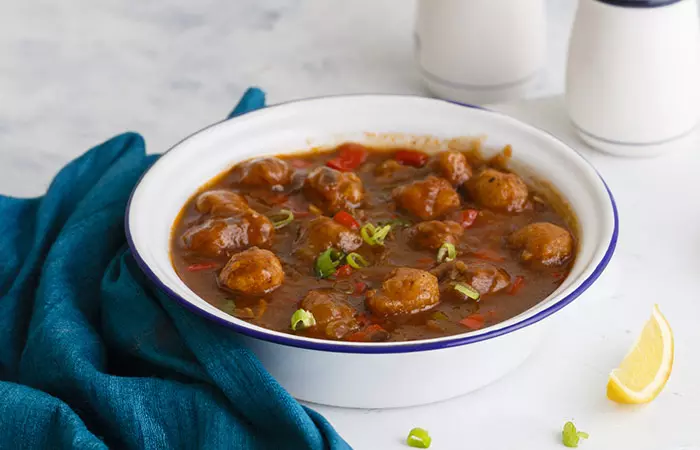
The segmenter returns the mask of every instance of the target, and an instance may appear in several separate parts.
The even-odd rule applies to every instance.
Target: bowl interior
[[[189,308],[252,336],[296,346],[334,350],[371,346],[381,352],[381,347],[417,350],[416,342],[436,346],[456,345],[495,336],[524,323],[539,320],[573,299],[597,277],[612,253],[616,230],[616,215],[612,198],[596,171],[575,151],[550,135],[502,114],[421,97],[367,95],[324,98],[293,102],[266,108],[210,127],[184,140],[163,156],[144,176],[133,193],[127,214],[127,232],[133,252],[146,272],[168,292]],[[513,167],[527,178],[549,181],[568,202],[578,220],[579,246],[577,258],[569,276],[554,293],[526,312],[488,328],[464,335],[458,335],[422,341],[371,344],[346,342],[333,343],[266,330],[235,318],[212,306],[192,292],[179,278],[172,267],[169,252],[171,228],[178,213],[189,197],[210,179],[240,161],[254,156],[290,153],[337,144],[348,140],[378,145],[404,145],[433,151],[455,144],[454,138],[484,136],[486,148],[498,149],[507,144],[513,145]]]

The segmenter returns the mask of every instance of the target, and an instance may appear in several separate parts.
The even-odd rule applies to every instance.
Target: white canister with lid
[[[417,5],[415,37],[415,56],[421,75],[430,91],[442,98],[463,103],[492,103],[520,97],[532,86],[544,60],[546,22],[543,0],[418,0]]]
[[[696,126],[700,118],[700,30],[696,0],[580,0],[570,40],[567,72],[566,99],[568,113],[581,138],[592,146],[608,153],[623,156],[651,156],[667,150],[692,145],[697,139]]]

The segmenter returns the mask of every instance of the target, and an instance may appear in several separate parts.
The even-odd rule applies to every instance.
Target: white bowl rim
[[[609,263],[615,251],[619,233],[619,221],[617,205],[611,191],[600,174],[590,162],[572,147],[547,131],[514,118],[507,114],[485,108],[480,106],[414,95],[398,94],[344,94],[320,96],[288,101],[270,105],[219,121],[190,134],[175,144],[160,156],[142,175],[132,191],[126,207],[125,222],[125,232],[128,245],[137,264],[146,275],[158,288],[185,308],[218,324],[250,337],[282,345],[312,350],[340,353],[379,354],[404,353],[437,350],[476,343],[508,334],[535,324],[555,313],[572,302],[590,287],[600,276]],[[557,144],[570,152],[570,156],[594,171],[609,197],[609,205],[613,218],[613,228],[607,248],[592,272],[569,293],[535,314],[500,328],[489,330],[502,322],[475,332],[470,332],[438,338],[409,341],[374,343],[335,341],[296,336],[259,327],[233,317],[231,321],[224,320],[206,311],[191,303],[161,281],[140,254],[133,238],[129,220],[134,197],[147,174],[184,142],[205,131],[239,117],[243,117],[292,104],[346,98],[356,99],[361,97],[371,98],[412,99],[446,103],[474,109],[497,116],[519,126],[544,135]]]

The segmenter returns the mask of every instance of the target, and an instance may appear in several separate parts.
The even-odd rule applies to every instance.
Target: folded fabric
[[[136,182],[157,156],[146,156],[144,140],[138,134],[126,133],[95,147],[60,171],[43,198],[21,199],[0,196],[0,434],[0,449],[70,449],[122,448],[175,449],[345,449],[349,447],[321,415],[300,405],[269,375],[234,332],[194,315],[157,290],[141,273],[126,245],[123,225],[126,203]],[[236,115],[265,106],[263,92],[250,88],[232,114]]]

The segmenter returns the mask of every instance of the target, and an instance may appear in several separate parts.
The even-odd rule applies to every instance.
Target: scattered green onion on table
[[[418,448],[429,448],[431,444],[432,440],[429,435],[428,431],[422,428],[417,427],[412,429],[411,429],[406,440],[407,446]]]
[[[575,426],[571,421],[565,422],[562,432],[562,441],[563,445],[570,448],[574,448],[578,447],[580,439],[589,439],[589,434],[585,432],[578,431]]]

